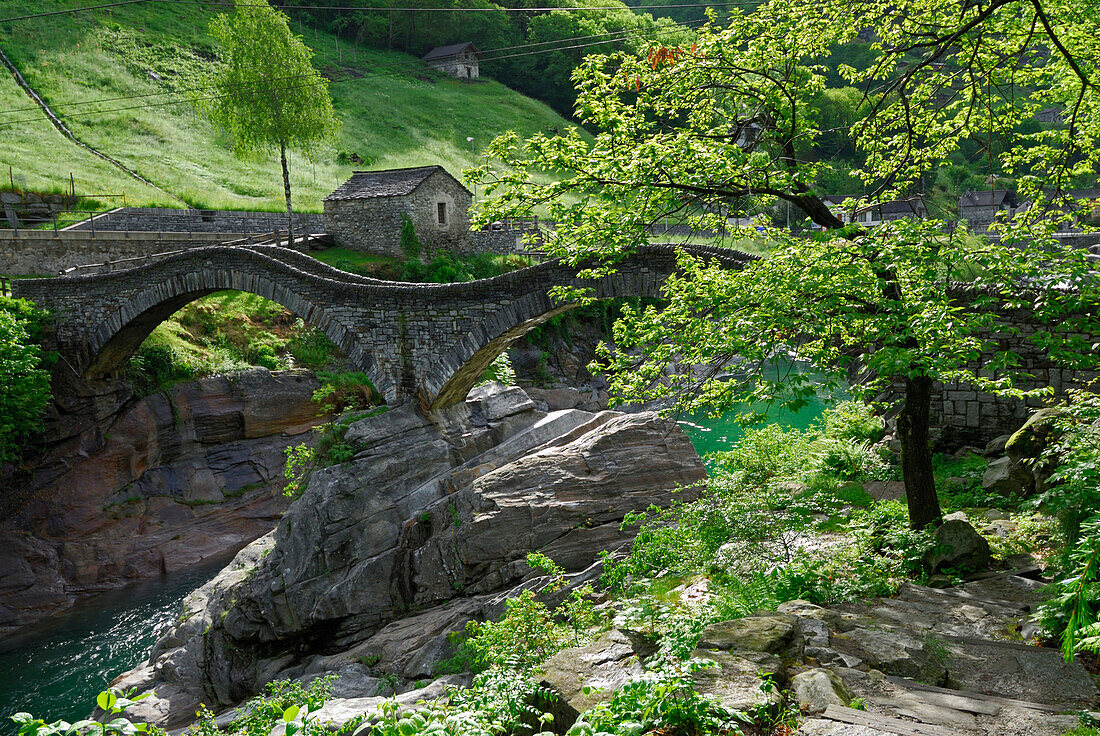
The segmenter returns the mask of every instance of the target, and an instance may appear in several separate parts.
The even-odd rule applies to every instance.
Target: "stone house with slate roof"
[[[959,218],[966,221],[971,232],[981,234],[987,232],[995,220],[1002,215],[1006,217],[1011,216],[1016,210],[1018,206],[1015,193],[1007,190],[969,190],[958,198],[958,210]]]
[[[472,204],[472,193],[440,165],[367,172],[353,172],[352,177],[324,199],[324,216],[326,233],[339,245],[358,250],[403,258],[400,246],[400,233],[404,216],[411,218],[421,244],[427,248],[457,251],[470,250],[472,242],[468,212]]]
[[[434,48],[422,58],[429,65],[453,77],[461,79],[479,79],[479,62],[482,54],[473,43],[467,42]]]

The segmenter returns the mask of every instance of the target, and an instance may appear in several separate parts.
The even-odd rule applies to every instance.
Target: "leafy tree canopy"
[[[898,429],[903,448],[902,464],[913,525],[923,526],[939,519],[929,445],[930,400],[934,382],[960,380],[997,393],[1018,395],[1018,356],[986,338],[998,312],[1022,307],[1062,327],[1093,330],[1099,299],[1090,265],[1080,252],[1059,247],[1050,234],[1074,216],[1074,203],[1060,200],[1061,187],[1098,164],[1100,21],[1085,2],[906,0],[817,3],[811,12],[796,0],[773,0],[749,12],[733,10],[727,26],[708,25],[692,47],[653,46],[647,53],[589,57],[574,73],[580,120],[597,134],[590,140],[575,130],[523,141],[504,135],[489,150],[504,166],[485,165],[475,174],[493,197],[484,204],[484,219],[521,215],[542,206],[558,224],[547,248],[597,277],[613,271],[617,261],[648,241],[653,224],[671,218],[699,227],[725,228],[728,217],[777,201],[801,211],[820,232],[809,239],[760,223],[770,254],[738,273],[682,258],[683,274],[665,284],[666,309],[628,312],[603,360],[616,371],[612,387],[627,398],[677,397],[716,409],[750,398],[797,405],[818,388],[794,378],[770,382],[761,371],[740,370],[741,380],[720,380],[716,369],[697,382],[664,378],[665,364],[674,357],[696,364],[762,363],[789,354],[814,361],[835,382],[860,369],[864,393],[872,395],[892,384],[903,389]],[[1037,205],[1001,228],[1001,242],[975,238],[939,221],[898,221],[871,228],[846,224],[828,207],[818,183],[844,171],[815,153],[821,144],[852,146],[864,163],[855,173],[872,194],[851,208],[911,195],[963,146],[984,141],[990,165],[1011,173]],[[840,70],[859,97],[843,92],[843,116],[822,115],[820,101],[828,86],[824,58],[872,30],[871,58]],[[1087,345],[1040,330],[1037,336],[1060,357],[1094,362]],[[1054,106],[1066,110],[1066,125],[1037,130],[1023,124],[1040,109]]]
[[[211,95],[201,103],[201,108],[214,124],[229,132],[235,154],[249,156],[274,148],[280,151],[289,231],[293,234],[291,195],[286,152],[289,148],[311,156],[321,145],[334,140],[339,128],[328,90],[328,83],[312,65],[312,51],[289,29],[287,16],[271,7],[265,0],[238,0],[234,15],[220,14],[211,24],[211,33],[221,44],[222,63],[210,83]]]

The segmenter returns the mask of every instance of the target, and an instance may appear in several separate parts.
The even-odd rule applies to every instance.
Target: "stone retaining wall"
[[[249,237],[247,233],[173,233],[102,231],[91,232],[68,230],[63,231],[15,230],[0,230],[0,275],[55,275],[60,271],[77,266],[151,256],[172,252],[216,245],[221,242]],[[132,261],[119,264],[119,268],[131,268],[141,263]]]
[[[188,209],[122,207],[93,217],[95,230],[195,233],[231,233],[258,234],[286,230],[286,213],[277,212],[226,211]],[[295,213],[295,231],[301,233],[320,233],[325,231],[323,215],[306,213]],[[84,221],[68,227],[66,231],[87,231],[93,229],[93,222]]]

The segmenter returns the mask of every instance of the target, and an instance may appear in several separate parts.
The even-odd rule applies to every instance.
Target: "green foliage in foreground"
[[[1061,573],[1048,590],[1048,599],[1035,616],[1048,635],[1058,639],[1067,660],[1080,650],[1100,653],[1100,515],[1100,395],[1075,391],[1054,423],[1052,442],[1034,467],[1034,471],[1046,474],[1039,502],[1049,510],[1058,514],[1069,543],[1061,563]]]
[[[0,395],[0,462],[14,462],[19,459],[25,442],[41,429],[41,419],[50,395],[50,380],[48,367],[52,360],[44,355],[40,342],[49,314],[35,308],[33,304],[25,300],[0,297],[0,377],[5,385]]]
[[[143,695],[132,698],[126,697],[118,689],[112,688],[98,694],[95,705],[103,714],[100,719],[85,719],[71,723],[63,720],[48,723],[25,712],[19,712],[12,716],[12,720],[18,725],[19,736],[106,736],[110,735],[125,736],[132,736],[136,733],[146,733],[152,736],[164,736],[164,731],[156,727],[143,723],[133,723],[122,714],[126,708],[148,695]]]

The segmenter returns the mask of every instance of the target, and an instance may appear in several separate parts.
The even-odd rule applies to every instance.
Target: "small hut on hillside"
[[[429,65],[453,77],[461,79],[479,79],[479,64],[482,54],[472,42],[466,42],[434,48],[422,58]]]

